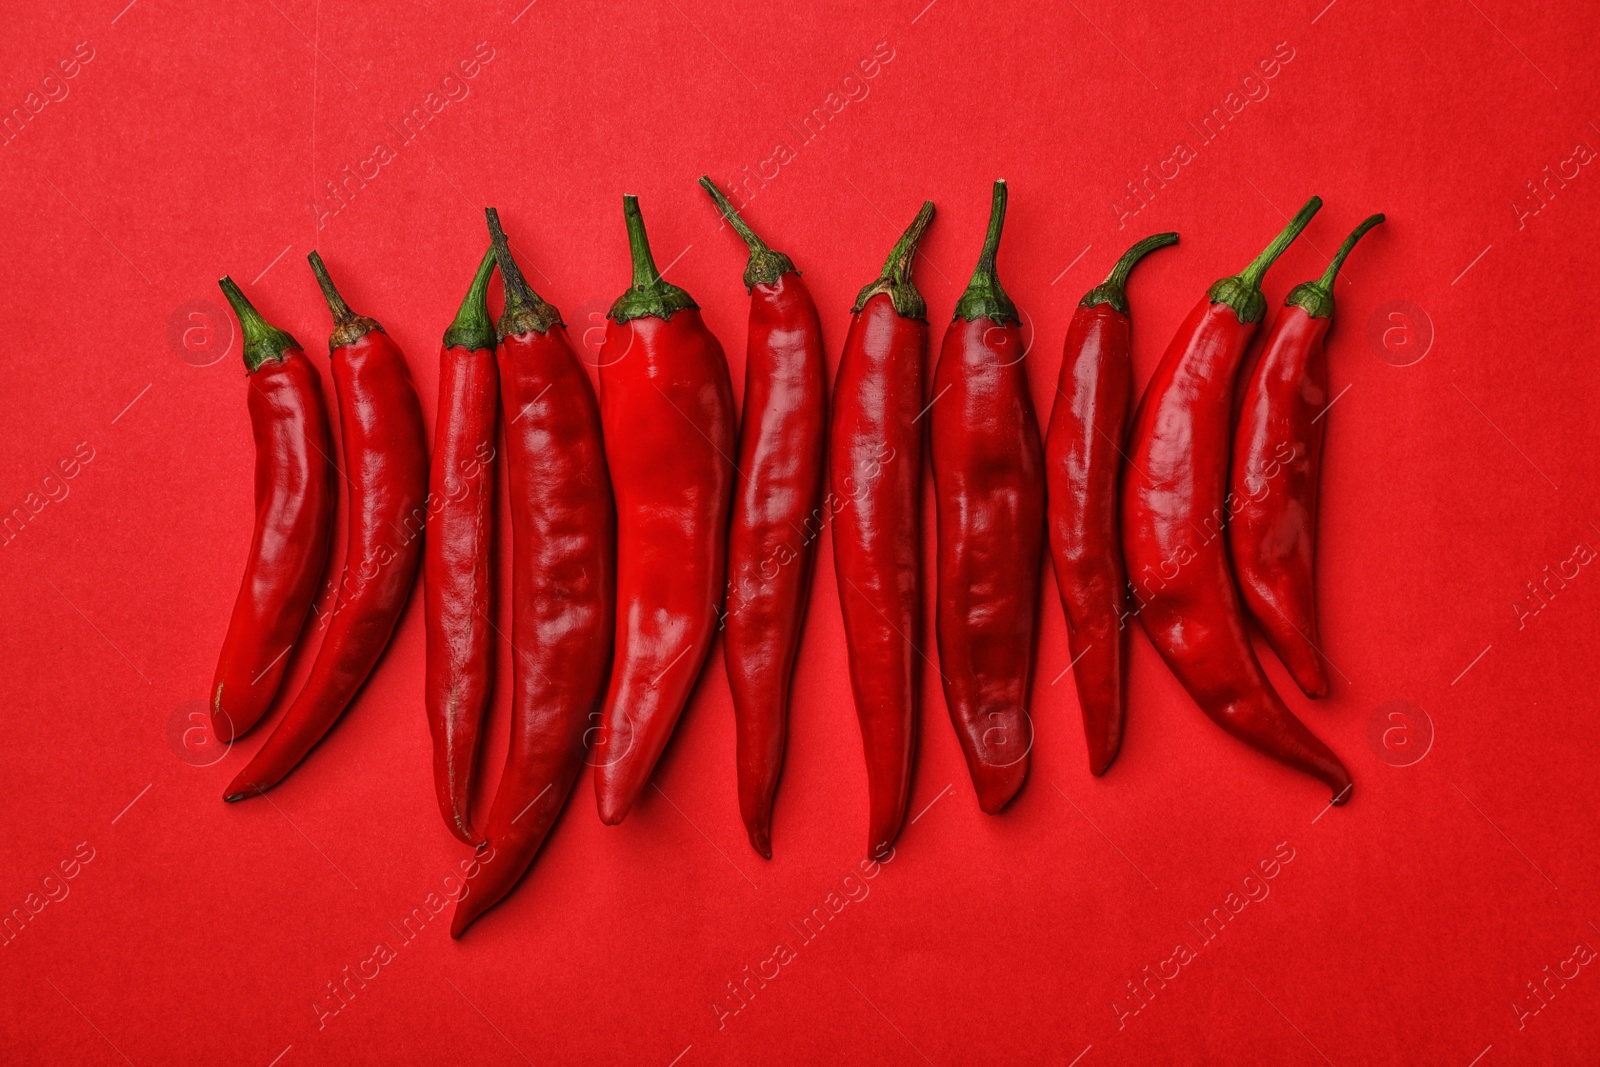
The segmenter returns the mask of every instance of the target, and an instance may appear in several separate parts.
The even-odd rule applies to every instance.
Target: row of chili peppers
[[[1326,692],[1316,633],[1313,553],[1334,277],[1356,241],[1384,216],[1371,216],[1345,241],[1320,279],[1295,287],[1249,367],[1239,369],[1266,309],[1260,279],[1322,204],[1314,197],[1244,271],[1216,282],[1180,326],[1135,411],[1126,284],[1136,262],[1179,236],[1159,233],[1134,244],[1073,314],[1048,429],[1041,434],[1026,381],[1019,314],[996,274],[1008,189],[996,181],[987,237],[925,390],[926,304],[911,280],[916,251],[935,209],[926,201],[854,305],[830,404],[819,314],[794,263],[755,234],[708,179],[700,182],[750,250],[744,280],[751,296],[742,429],[738,430],[726,357],[689,294],[660,278],[635,197],[623,198],[634,279],[609,313],[596,394],[555,309],[531,288],[512,257],[495,209],[487,209],[491,243],[441,347],[439,401],[431,464],[420,404],[403,355],[378,322],[348,308],[315,251],[309,261],[335,321],[330,344],[349,506],[345,560],[323,641],[301,692],[224,797],[234,802],[277,785],[327,733],[377,665],[421,567],[426,573],[426,712],[434,744],[437,802],[453,834],[494,854],[479,890],[459,902],[453,935],[507,894],[528,868],[589,759],[602,821],[620,823],[648,782],[721,626],[736,719],[737,797],[752,848],[769,858],[772,808],[784,754],[789,693],[821,527],[831,522],[839,591],[869,785],[868,853],[885,855],[905,819],[919,706],[923,448],[927,440],[935,486],[938,674],[982,810],[998,813],[1023,785],[1033,739],[1028,707],[1037,625],[1036,596],[1047,543],[1064,612],[1092,774],[1105,773],[1123,737],[1128,622],[1135,617],[1200,708],[1226,731],[1349,797],[1347,770],[1280,700],[1253,653],[1244,619],[1252,618],[1308,697]],[[267,323],[226,276],[220,285],[241,321],[256,458],[257,519],[251,552],[210,695],[215,733],[227,742],[253,728],[273,703],[328,559],[339,480],[318,375],[293,337]],[[481,831],[468,805],[492,683],[497,430],[503,424],[510,485],[514,718],[505,769]],[[492,325],[486,294],[496,265],[505,291],[504,313]]]

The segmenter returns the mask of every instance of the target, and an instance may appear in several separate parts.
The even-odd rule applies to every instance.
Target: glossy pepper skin
[[[1243,400],[1234,438],[1229,494],[1238,505],[1227,526],[1230,553],[1245,608],[1305,695],[1314,699],[1326,695],[1328,684],[1321,660],[1315,606],[1314,558],[1320,462],[1328,403],[1328,377],[1324,342],[1334,311],[1333,284],[1342,263],[1362,235],[1385,218],[1380,214],[1369,217],[1345,240],[1320,280],[1303,283],[1291,291],[1273,324],[1243,391]]]
[[[1133,422],[1122,501],[1122,529],[1125,557],[1141,624],[1166,663],[1203,711],[1224,730],[1267,755],[1330,786],[1337,804],[1350,797],[1350,777],[1338,757],[1297,719],[1272,688],[1250,645],[1224,542],[1233,388],[1239,361],[1266,308],[1258,285],[1266,269],[1301,231],[1322,202],[1314,197],[1264,252],[1239,275],[1218,281],[1179,327],[1144,394]]]
[[[318,373],[293,337],[265,322],[230,278],[224,277],[219,283],[240,321],[248,383],[247,403],[255,445],[255,529],[240,587],[211,688],[210,712],[215,739],[225,744],[251,729],[270,708],[312,604],[330,546],[337,496],[330,430]]]
[[[1066,619],[1071,668],[1078,697],[1092,775],[1103,775],[1121,749],[1126,703],[1127,594],[1118,516],[1124,441],[1132,407],[1131,326],[1125,286],[1133,266],[1154,249],[1177,243],[1177,233],[1151,235],[1128,249],[1102,284],[1087,292],[1070,321],[1045,446],[1049,546],[1060,599]]]
[[[433,742],[435,791],[445,823],[462,842],[475,845],[480,839],[471,822],[469,806],[482,722],[492,691],[494,642],[491,574],[496,493],[496,423],[498,391],[494,333],[485,298],[494,263],[493,251],[486,253],[461,306],[441,345],[438,408],[429,484],[430,501],[424,543],[426,665],[424,694],[426,714]]]
[[[513,717],[508,755],[488,817],[481,871],[470,892],[458,901],[450,928],[454,938],[511,891],[530,866],[564,806],[584,764],[590,726],[601,705],[611,661],[615,600],[615,519],[597,400],[587,374],[569,343],[558,311],[531,290],[510,254],[494,208],[487,211],[506,294],[506,309],[500,320],[500,377],[510,482],[510,513],[513,539],[512,628]]]
[[[427,503],[428,455],[421,409],[404,356],[375,320],[354,315],[336,291],[319,256],[313,251],[309,259],[335,319],[330,353],[339,408],[345,475],[350,488],[345,565],[325,636],[304,686],[269,738],[226,790],[225,799],[234,802],[267,790],[285,778],[331,728],[369,676],[389,642],[419,569]]]
[[[840,503],[833,517],[833,544],[854,698],[863,740],[869,798],[867,852],[873,859],[888,854],[902,826],[909,793],[919,695],[921,603],[921,499],[923,428],[917,419],[924,404],[923,362],[927,339],[926,304],[910,278],[916,248],[935,211],[930,200],[891,250],[880,277],[860,291],[844,345],[835,385],[828,447],[831,493]]]
[[[601,413],[618,519],[618,586],[615,655],[596,756],[596,789],[599,815],[607,825],[621,822],[646,784],[677,723],[715,637],[724,586],[735,427],[731,381],[722,347],[704,324],[696,304],[685,291],[662,280],[655,268],[635,196],[623,198],[633,266],[633,285],[613,304],[601,355]]]
[[[750,299],[744,396],[728,547],[728,579],[724,610],[724,651],[736,722],[737,794],[750,845],[765,858],[771,858],[770,836],[773,802],[783,762],[790,686],[808,601],[821,518],[819,509],[826,456],[827,384],[820,320],[813,300],[790,258],[765,246],[709,180],[700,182],[751,252],[744,276]]]
[[[1027,776],[1033,733],[1028,707],[1036,641],[1038,596],[1045,528],[1045,482],[1042,443],[1027,379],[1019,315],[996,276],[996,256],[1008,200],[1004,180],[995,182],[988,232],[976,268],[946,333],[932,383],[930,447],[937,511],[937,643],[945,700],[983,812],[996,814],[1014,797]]]

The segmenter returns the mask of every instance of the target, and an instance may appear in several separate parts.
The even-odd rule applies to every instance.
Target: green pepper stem
[[[357,318],[336,288],[319,253],[313,249],[308,258],[311,268],[336,324],[344,324]]]
[[[642,317],[657,317],[668,320],[676,311],[698,307],[686,291],[663,280],[656,269],[636,195],[624,195],[624,215],[628,234],[632,267],[632,284],[612,306],[609,317],[619,323]]]
[[[1377,225],[1385,222],[1385,214],[1377,213],[1364,220],[1345,240],[1335,254],[1319,281],[1320,285],[1330,290],[1345,260],[1358,242],[1366,233]]]
[[[446,347],[457,347],[472,351],[494,349],[495,335],[487,305],[487,290],[495,265],[493,248],[485,252],[468,290],[451,325],[444,334],[443,342]]]
[[[997,274],[997,254],[1005,217],[1008,195],[1005,179],[999,179],[993,185],[990,216],[984,243],[971,280],[955,308],[955,317],[967,321],[983,318],[1000,325],[1020,321],[1015,306],[1004,291]]]
[[[492,243],[490,251],[499,267],[505,298],[505,306],[498,324],[498,335],[501,339],[530,332],[545,333],[554,325],[561,322],[559,311],[537,294],[527,282],[509,249],[508,240],[501,226],[497,209],[488,206],[485,212]]]
[[[746,223],[708,176],[701,176],[699,183],[711,197],[725,220],[745,242],[750,253],[743,280],[748,290],[759,284],[773,285],[784,273],[793,272],[798,273],[789,257],[770,248]]]
[[[629,243],[632,268],[632,283],[634,287],[645,287],[654,285],[660,281],[660,276],[656,268],[636,195],[624,195],[624,214]]]
[[[300,344],[287,332],[268,323],[257,311],[230,277],[224,276],[219,281],[219,285],[241,324],[243,357],[248,372],[254,372],[269,360],[283,361],[286,350],[301,349]]]
[[[1322,205],[1320,197],[1313,196],[1288,223],[1273,240],[1238,276],[1249,288],[1258,288],[1266,272],[1304,229]]]
[[[308,256],[309,263],[333,317],[335,327],[330,336],[330,351],[351,343],[373,330],[383,332],[381,325],[374,319],[357,315],[351,310],[337,290],[319,253],[314,250]]]
[[[1079,307],[1089,308],[1104,303],[1125,316],[1129,315],[1129,306],[1126,297],[1126,286],[1133,267],[1149,253],[1159,248],[1177,244],[1180,236],[1174,232],[1153,234],[1137,242],[1127,250],[1114,266],[1104,282],[1090,290],[1080,302]]]
[[[898,315],[905,318],[924,319],[926,315],[926,303],[912,281],[911,270],[918,245],[933,217],[935,209],[932,200],[926,200],[916,216],[891,249],[879,277],[860,291],[852,310],[858,313],[873,296],[883,294],[889,295]]]
[[[1385,216],[1380,213],[1368,217],[1343,242],[1320,279],[1303,283],[1291,290],[1285,301],[1285,305],[1302,307],[1310,318],[1329,318],[1334,314],[1335,303],[1333,285],[1339,271],[1348,255],[1363,235],[1375,226],[1385,221]]]
[[[1259,322],[1265,314],[1266,303],[1260,289],[1260,283],[1266,271],[1303,230],[1322,205],[1320,197],[1313,196],[1278,234],[1269,245],[1238,274],[1218,280],[1207,293],[1212,302],[1225,304],[1233,309],[1240,323],[1247,324]]]

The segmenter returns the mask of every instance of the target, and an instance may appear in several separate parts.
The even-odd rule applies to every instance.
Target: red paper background
[[[1,508],[17,508],[81,441],[93,457],[1,551],[4,743],[0,745],[0,909],[47,903],[0,946],[0,1061],[19,1064],[708,1063],[1554,1063],[1600,1056],[1600,979],[1590,964],[1534,1005],[1524,985],[1600,939],[1594,862],[1594,564],[1534,605],[1525,586],[1599,540],[1593,394],[1598,174],[1592,11],[1559,2],[1124,4],[1087,0],[996,9],[962,0],[739,5],[712,0],[651,0],[608,11],[556,0],[387,11],[351,0],[254,0],[217,4],[72,0],[8,11],[0,106],[42,107],[0,151],[4,329]],[[1313,191],[1328,205],[1268,277],[1272,307],[1368,212],[1387,211],[1338,284],[1319,581],[1334,693],[1311,707],[1267,656],[1279,689],[1352,768],[1354,802],[1324,815],[1324,789],[1248,751],[1206,722],[1136,634],[1127,743],[1105,779],[1088,776],[1059,607],[1045,587],[1030,783],[1000,818],[979,813],[930,667],[909,824],[891,865],[845,886],[864,845],[865,784],[826,538],[800,662],[771,863],[747,848],[734,801],[731,716],[719,645],[648,793],[619,829],[599,824],[586,778],[522,888],[457,943],[435,919],[320,1027],[312,1001],[371,954],[468,854],[444,829],[431,794],[419,594],[373,680],[327,742],[267,801],[224,806],[220,791],[264,734],[219,757],[182,733],[208,686],[250,533],[252,461],[237,338],[213,282],[227,271],[322,364],[328,321],[303,260],[317,246],[356,309],[381,318],[408,354],[432,424],[437,346],[485,242],[481,207],[498,205],[531,280],[583,332],[628,281],[619,194],[638,192],[667,277],[697,296],[742,382],[744,254],[693,183],[704,172],[729,185],[766,169],[746,217],[805,270],[835,359],[851,300],[924,196],[940,206],[917,271],[937,341],[974,261],[995,176],[1012,185],[1001,273],[1035,334],[1030,376],[1047,413],[1070,310],[1134,237],[1177,228],[1184,243],[1139,267],[1131,291],[1141,381],[1187,308],[1214,278],[1238,269]],[[388,132],[482,42],[492,57],[409,144]],[[1294,857],[1210,943],[1191,929],[1278,848]],[[320,224],[308,201],[383,140],[398,152]],[[719,1028],[712,1002],[783,940],[796,956]],[[1195,956],[1134,1015],[1112,1007],[1182,940]],[[1181,142],[1195,155],[1133,215],[1111,206]],[[503,678],[480,793],[493,790],[506,732]],[[810,942],[788,924],[856,893]],[[82,41],[93,56],[71,79],[41,82]],[[1241,108],[1211,140],[1195,131],[1212,107]]]

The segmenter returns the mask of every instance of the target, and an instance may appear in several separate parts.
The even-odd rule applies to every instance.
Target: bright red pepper
[[[345,476],[350,489],[345,567],[337,588],[328,629],[304,687],[266,742],[228,787],[224,799],[235,802],[270,788],[287,776],[334,724],[368,677],[387,646],[417,575],[427,506],[428,455],[421,408],[403,355],[375,320],[354,315],[336,291],[317,252],[308,257],[334,318],[330,352],[339,407]]]
[[[826,454],[827,380],[819,315],[801,276],[788,257],[769,248],[744,222],[707,177],[700,182],[751,251],[744,278],[750,297],[744,401],[728,552],[724,650],[736,721],[737,789],[741,814],[751,846],[767,859],[771,856],[770,833],[773,801],[783,762],[790,685],[808,601],[821,515],[819,508]]]
[[[730,377],[722,347],[706,327],[689,293],[662,280],[654,266],[636,196],[625,196],[624,204],[633,268],[633,284],[613,305],[600,359],[601,407],[607,459],[615,492],[618,526],[618,598],[615,656],[597,753],[596,791],[600,817],[605,824],[619,824],[643,790],[679,719],[714,639],[724,586],[735,420]]]
[[[1238,275],[1217,281],[1178,329],[1147,388],[1133,422],[1122,502],[1122,532],[1125,554],[1142,625],[1166,663],[1200,707],[1218,726],[1272,758],[1323,781],[1334,791],[1334,803],[1343,803],[1351,793],[1350,778],[1340,759],[1296,718],[1272,688],[1250,645],[1224,543],[1224,527],[1231,502],[1226,498],[1234,382],[1241,358],[1265,311],[1260,278],[1322,204],[1313,197],[1272,243]]]
[[[507,445],[513,542],[512,623],[513,722],[507,759],[486,825],[487,851],[470,893],[459,900],[450,926],[453,938],[509,893],[526,872],[564,806],[583,765],[592,715],[597,715],[611,662],[615,599],[615,520],[598,404],[587,375],[569,343],[558,311],[530,288],[510,254],[494,208],[487,212],[507,299],[500,323],[500,376]]]
[[[983,812],[996,814],[1015,796],[1027,776],[1033,733],[1028,707],[1034,660],[1045,515],[1044,453],[1027,378],[1019,314],[997,278],[996,257],[1006,210],[1007,188],[1003,180],[995,182],[988,230],[975,271],[953,314],[934,374],[930,418],[931,457],[937,507],[937,640],[944,695]]]
[[[435,792],[446,823],[459,839],[471,845],[481,840],[470,819],[469,807],[481,726],[493,689],[493,593],[491,582],[496,485],[496,422],[498,395],[494,332],[485,296],[495,263],[492,251],[486,253],[441,347],[438,408],[429,485],[430,501],[424,546],[426,640],[425,707],[433,743]]]
[[[1133,393],[1130,319],[1125,287],[1132,267],[1151,251],[1178,242],[1176,232],[1151,235],[1129,248],[1103,283],[1087,292],[1069,325],[1045,447],[1050,548],[1060,598],[1067,623],[1070,664],[1079,701],[1092,775],[1103,775],[1119,751],[1125,718],[1126,627],[1126,582],[1118,520],[1118,491]]]
[[[255,445],[255,529],[243,577],[211,689],[210,711],[216,740],[227,743],[251,729],[268,710],[280,686],[293,647],[302,630],[324,568],[330,544],[337,496],[330,430],[318,373],[292,335],[266,323],[229,277],[219,283],[240,321],[248,383],[247,402]]]
[[[837,374],[828,449],[831,486],[829,510],[834,512],[833,542],[853,693],[862,733],[869,792],[868,854],[875,859],[888,853],[902,826],[909,793],[919,694],[921,605],[921,501],[923,430],[918,420],[924,405],[923,365],[927,339],[926,304],[910,278],[917,246],[935,211],[929,200],[891,250],[881,275],[858,294]]]
[[[1324,342],[1334,311],[1333,285],[1339,269],[1357,241],[1385,217],[1381,213],[1367,218],[1343,243],[1320,280],[1304,283],[1292,289],[1274,322],[1243,391],[1243,400],[1234,436],[1229,496],[1238,504],[1228,523],[1230,553],[1245,607],[1302,691],[1312,699],[1325,695],[1328,687],[1319,649],[1315,607],[1314,556],[1320,462],[1328,403],[1328,376]]]

